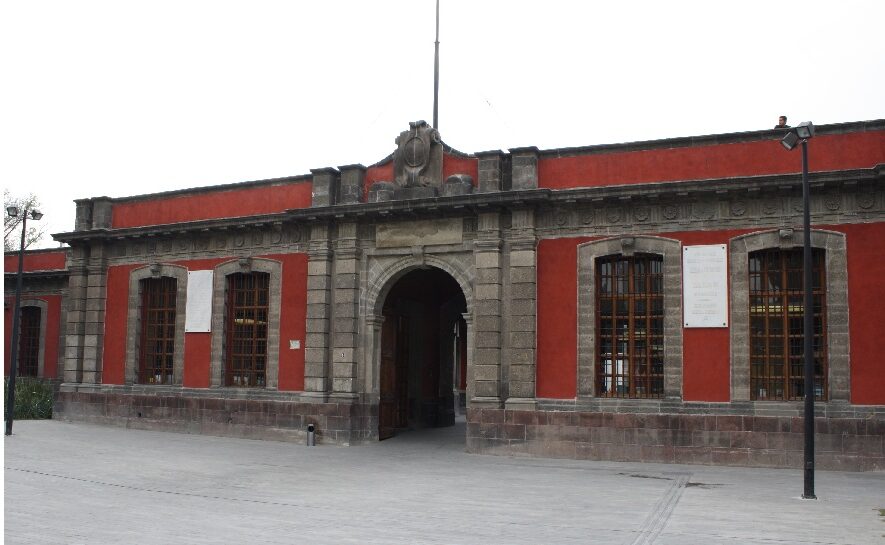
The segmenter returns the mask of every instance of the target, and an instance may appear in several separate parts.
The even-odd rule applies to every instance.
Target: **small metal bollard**
[[[315,425],[312,423],[307,426],[307,446],[311,447],[315,445]]]

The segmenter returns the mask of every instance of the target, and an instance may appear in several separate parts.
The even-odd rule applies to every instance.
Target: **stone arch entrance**
[[[426,266],[407,268],[391,278],[376,300],[376,313],[382,317],[377,355],[379,410],[379,439],[386,439],[403,430],[453,426],[457,415],[463,413],[467,382],[467,299],[462,288],[452,275],[438,267]]]

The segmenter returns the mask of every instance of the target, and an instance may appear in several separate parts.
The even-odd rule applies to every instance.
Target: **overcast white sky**
[[[370,165],[393,151],[395,136],[414,119],[432,120],[434,0],[372,1],[77,1],[2,2],[0,17],[0,180],[15,193],[36,192],[46,213],[42,222],[50,233],[73,230],[74,199],[105,195],[115,197],[308,173],[308,169],[357,163]],[[885,1],[639,2],[441,0],[440,132],[447,144],[466,152],[534,145],[543,149],[771,128],[782,113],[793,123],[808,119],[818,124],[885,118],[885,42],[881,35]],[[57,245],[47,235],[42,247]]]

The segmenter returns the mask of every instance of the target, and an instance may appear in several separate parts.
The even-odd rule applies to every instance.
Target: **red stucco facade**
[[[115,199],[80,199],[75,230],[55,236],[71,246],[61,251],[28,253],[25,263],[26,296],[47,308],[44,378],[61,380],[58,417],[215,434],[302,440],[307,423],[316,425],[321,441],[349,444],[379,439],[392,360],[430,353],[434,368],[400,387],[424,396],[408,410],[429,416],[427,426],[452,421],[451,395],[464,396],[468,451],[581,458],[792,467],[797,463],[801,408],[797,400],[750,400],[747,376],[749,339],[733,322],[718,328],[679,327],[665,333],[668,366],[676,363],[679,371],[666,376],[665,394],[650,398],[607,397],[588,387],[581,355],[597,350],[585,335],[593,313],[581,311],[589,264],[607,255],[583,251],[590,247],[631,256],[634,244],[650,244],[652,254],[699,245],[725,245],[730,269],[725,287],[730,315],[749,304],[737,287],[746,277],[737,264],[755,249],[801,247],[800,154],[786,152],[779,143],[784,131],[765,131],[553,150],[531,148],[464,154],[432,139],[424,150],[414,136],[433,129],[414,123],[396,153],[373,165],[316,169],[311,175]],[[835,469],[880,469],[885,466],[885,371],[880,358],[885,285],[885,120],[823,126],[809,143],[813,238],[826,253],[826,278],[835,309],[828,325],[832,395],[818,404],[823,466]],[[142,278],[211,270],[218,278],[254,267],[267,271],[274,286],[267,325],[274,334],[266,388],[239,388],[219,382],[228,342],[214,333],[181,331],[181,364],[174,383],[157,386],[133,382],[133,319],[141,304],[131,291]],[[402,295],[395,308],[385,299],[406,275],[432,269],[451,278],[446,290],[427,284],[428,292],[462,293],[453,299]],[[8,361],[15,254],[6,255],[5,347]],[[666,304],[683,301],[681,260],[671,258],[667,278],[678,278]],[[204,310],[216,319],[227,305],[220,280]],[[418,310],[439,299],[440,310],[424,318]],[[413,340],[389,342],[394,318],[398,337]],[[446,387],[440,376],[459,381]]]

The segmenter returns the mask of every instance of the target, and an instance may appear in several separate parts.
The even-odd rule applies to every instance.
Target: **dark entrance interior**
[[[411,271],[398,280],[384,300],[381,342],[379,426],[379,438],[383,440],[402,430],[451,426],[455,424],[456,412],[461,412],[466,384],[466,327],[463,317],[467,307],[464,295],[456,281],[441,269],[428,268]]]

